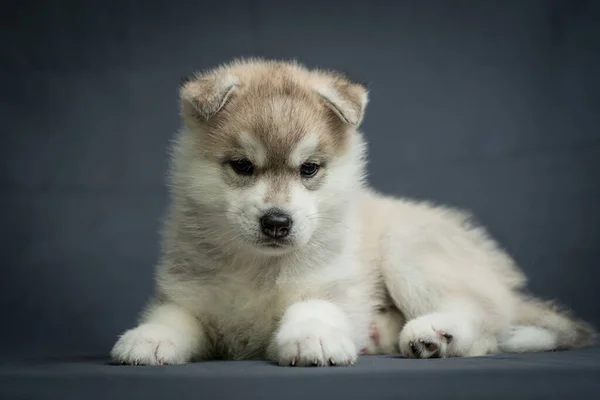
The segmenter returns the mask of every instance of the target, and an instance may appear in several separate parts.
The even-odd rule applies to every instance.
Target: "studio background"
[[[346,1],[342,3],[322,1],[146,1],[99,2],[65,1],[4,1],[1,6],[0,75],[0,244],[2,250],[0,355],[13,356],[84,354],[106,355],[120,332],[131,327],[152,289],[154,265],[158,254],[158,232],[167,201],[165,182],[168,143],[179,126],[177,94],[179,78],[237,57],[256,56],[296,59],[309,66],[338,69],[370,84],[371,98],[363,128],[369,140],[371,184],[385,193],[432,200],[471,210],[527,272],[533,294],[557,299],[600,327],[599,293],[600,267],[600,1]]]

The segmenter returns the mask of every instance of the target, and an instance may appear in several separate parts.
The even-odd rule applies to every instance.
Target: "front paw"
[[[111,357],[114,362],[122,364],[145,365],[182,364],[187,362],[190,357],[190,349],[186,348],[184,344],[185,342],[179,333],[165,325],[153,324],[145,324],[139,326],[124,333],[115,344],[111,352]]]
[[[408,358],[440,358],[447,357],[448,353],[448,348],[452,342],[453,336],[450,332],[436,327],[430,319],[426,317],[421,317],[408,322],[400,333],[399,340],[399,345],[401,353]]]
[[[276,335],[275,340],[276,354],[279,365],[286,366],[343,366],[355,364],[358,353],[355,345],[345,332],[341,330],[317,320],[284,326]]]

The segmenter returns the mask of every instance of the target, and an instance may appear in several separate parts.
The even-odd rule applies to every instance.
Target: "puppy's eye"
[[[246,159],[235,159],[230,161],[230,165],[234,171],[238,174],[243,175],[252,175],[254,171],[254,166],[251,161],[250,161]]]
[[[311,178],[316,175],[320,168],[319,164],[308,162],[301,164],[300,172],[302,177],[305,178]]]

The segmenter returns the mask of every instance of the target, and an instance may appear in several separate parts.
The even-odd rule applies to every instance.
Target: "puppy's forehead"
[[[253,161],[259,165],[264,166],[271,164],[281,166],[286,163],[289,166],[297,166],[309,159],[323,154],[324,143],[317,134],[310,132],[303,135],[295,136],[291,139],[285,137],[280,140],[275,140],[265,135],[260,135],[256,136],[250,132],[242,132],[238,137],[237,143],[245,154],[253,159]]]
[[[266,146],[268,158],[272,161],[285,161],[302,140],[308,135],[317,134],[325,128],[320,113],[309,104],[301,99],[279,96],[266,99],[262,102],[258,101],[254,103],[253,118],[251,129],[253,134]]]
[[[321,156],[337,155],[344,151],[348,142],[347,127],[331,111],[317,91],[303,80],[283,70],[273,70],[271,74],[248,77],[241,80],[243,84],[234,94],[223,109],[209,121],[209,128],[213,153],[225,155],[236,154],[250,156],[258,163],[271,164],[272,166],[299,165],[318,151]]]
[[[270,96],[263,99],[255,97],[251,103],[243,103],[231,108],[229,114],[231,118],[224,129],[234,135],[235,145],[251,153],[258,163],[273,164],[299,164],[303,162],[303,158],[309,157],[327,144],[327,138],[330,134],[330,127],[326,118],[316,105],[298,98],[282,96]]]

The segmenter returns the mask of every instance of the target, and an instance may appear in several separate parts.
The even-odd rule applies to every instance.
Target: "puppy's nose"
[[[260,222],[263,233],[268,236],[273,238],[280,239],[285,237],[289,234],[292,223],[291,217],[287,214],[280,211],[270,211],[261,217]]]

